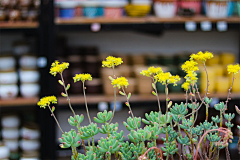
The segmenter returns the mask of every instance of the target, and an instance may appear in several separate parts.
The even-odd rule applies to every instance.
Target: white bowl
[[[2,137],[5,139],[18,139],[19,137],[19,132],[18,128],[3,128],[2,131]]]
[[[10,152],[9,148],[5,146],[0,146],[0,159],[2,159],[9,158]]]
[[[36,70],[21,70],[19,71],[20,81],[22,83],[33,83],[38,82],[38,81],[40,77],[40,75],[38,71]]]
[[[229,8],[229,2],[227,1],[223,1],[221,2],[218,1],[214,2],[205,2],[206,12],[206,16],[212,18],[224,18],[228,17],[229,10],[230,6]]]
[[[20,148],[24,151],[31,151],[38,150],[40,147],[40,142],[37,140],[26,140],[24,139],[20,141]]]
[[[6,99],[15,98],[17,95],[19,90],[17,85],[15,84],[0,84],[0,96],[2,99]]]
[[[40,133],[38,129],[32,129],[24,127],[21,129],[21,137],[25,139],[38,139],[40,137]]]
[[[176,14],[177,9],[177,5],[176,2],[155,2],[154,5],[154,10],[157,17],[166,18],[173,18]]]
[[[19,146],[18,140],[16,139],[12,140],[4,140],[5,147],[6,145],[8,147],[10,151],[17,151]]]
[[[28,98],[35,97],[39,94],[40,88],[39,84],[35,83],[27,83],[25,84],[21,84],[20,87],[20,92],[23,97]]]
[[[2,127],[7,128],[15,128],[19,126],[20,122],[20,120],[18,116],[16,115],[9,115],[7,116],[3,116],[1,121]]]
[[[26,55],[22,56],[19,60],[20,67],[23,68],[33,69],[37,68],[37,58],[38,57],[29,55]]]
[[[15,61],[14,57],[8,56],[10,57],[0,57],[0,70],[5,71],[6,70],[10,70],[14,69],[16,64],[16,59]]]
[[[0,84],[12,84],[17,83],[18,77],[17,72],[0,72]]]

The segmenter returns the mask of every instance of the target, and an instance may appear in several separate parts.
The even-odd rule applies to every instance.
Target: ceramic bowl
[[[231,1],[227,1],[227,0],[225,1],[209,1],[205,2],[205,4],[206,16],[212,18],[225,18],[232,15],[233,11],[233,7],[234,3]]]
[[[172,18],[176,15],[177,9],[177,2],[175,1],[156,1],[154,4],[154,10],[157,17],[164,18]]]
[[[19,63],[21,68],[32,69],[36,69],[37,67],[37,57],[35,56],[29,55],[25,55],[23,56],[19,59]]]
[[[23,83],[33,83],[38,82],[38,81],[40,77],[40,76],[39,72],[36,70],[20,70],[19,72],[20,82]]]
[[[17,151],[19,146],[18,140],[16,139],[11,140],[7,139],[5,139],[4,142],[5,146],[7,146],[8,147],[10,151]]]
[[[11,72],[0,72],[0,84],[13,84],[17,83],[18,77],[17,72],[13,72],[15,71]]]
[[[20,148],[24,151],[31,151],[38,150],[40,147],[40,142],[37,140],[28,140],[24,139],[20,141]]]
[[[40,88],[39,84],[35,83],[27,83],[25,84],[21,84],[20,87],[20,92],[23,97],[28,98],[35,97],[39,94]]]
[[[0,70],[4,71],[9,70],[10,70],[14,69],[16,64],[16,60],[13,58],[15,57],[9,56],[5,57],[0,57]]]
[[[37,125],[34,123],[30,123],[32,124],[27,124],[22,127],[21,132],[21,137],[25,139],[38,139],[40,136],[40,132]]]
[[[8,99],[15,98],[17,96],[18,92],[18,90],[19,90],[17,85],[15,84],[0,84],[0,97],[3,99]]]
[[[125,6],[125,9],[128,16],[135,17],[141,17],[145,16],[150,12],[151,8],[151,4],[152,2],[148,0],[132,0],[132,3]]]
[[[5,139],[18,139],[19,137],[19,132],[18,128],[3,128],[2,131],[2,137]]]
[[[0,159],[2,159],[9,158],[10,152],[9,148],[4,145],[1,145],[0,143]]]
[[[2,127],[7,128],[15,128],[19,126],[20,122],[20,120],[18,116],[16,115],[6,115],[8,116],[3,116],[1,122]]]

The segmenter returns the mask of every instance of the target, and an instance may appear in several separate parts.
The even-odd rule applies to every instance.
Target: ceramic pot
[[[18,128],[3,128],[2,131],[2,137],[5,139],[18,139],[19,137],[19,132]]]
[[[38,82],[38,81],[40,77],[40,76],[39,72],[36,70],[21,70],[19,71],[20,81],[22,83],[34,83]]]
[[[17,72],[13,71],[11,72],[0,72],[0,84],[16,84],[18,79],[18,77]]]
[[[18,139],[12,139],[14,140],[6,139],[4,141],[5,146],[7,146],[8,147],[10,151],[17,151],[19,146]]]
[[[0,70],[4,71],[9,70],[13,70],[15,68],[16,62],[13,56],[3,56],[5,57],[0,57]]]
[[[28,140],[24,139],[20,141],[20,146],[23,151],[31,151],[38,150],[40,147],[40,142],[37,140]]]
[[[233,4],[235,4],[231,1],[224,0],[222,1],[216,1],[213,0],[205,2],[205,4],[206,16],[212,18],[225,18],[232,15],[233,11]]]
[[[18,94],[18,90],[19,92],[18,86],[15,84],[1,84],[0,87],[0,97],[3,99],[8,99],[15,98]]]
[[[160,1],[156,1],[154,4],[154,10],[157,17],[164,18],[172,18],[176,15],[177,9],[177,2],[173,0],[158,0]]]
[[[19,126],[20,122],[20,120],[18,116],[16,115],[5,115],[7,116],[3,116],[1,121],[2,127],[7,128],[17,128]]]
[[[40,136],[40,132],[37,126],[37,124],[33,123],[28,123],[26,124],[22,127],[22,128],[20,132],[21,132],[21,137],[25,139],[38,139]]]
[[[14,43],[13,48],[13,52],[14,54],[19,56],[20,55],[24,54],[29,53],[30,49],[30,47],[28,43],[23,41],[17,41],[15,42]]]
[[[37,67],[37,57],[35,56],[29,55],[26,55],[22,56],[19,60],[20,67],[26,69],[24,68],[29,69],[36,69]]]
[[[39,84],[35,83],[24,83],[26,84],[21,84],[20,87],[20,92],[22,96],[26,98],[30,98],[35,97],[39,94],[40,88]]]
[[[7,158],[5,159],[9,158],[10,152],[9,148],[2,144],[0,144],[0,159],[4,159]]]

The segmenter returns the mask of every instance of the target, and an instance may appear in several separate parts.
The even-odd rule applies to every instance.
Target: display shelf
[[[13,107],[17,106],[36,105],[39,100],[39,98],[38,97],[30,98],[22,98],[18,97],[20,98],[10,99],[0,99],[0,107]]]
[[[231,17],[218,19],[214,18],[209,18],[204,16],[186,17],[182,17],[178,16],[173,18],[160,18],[153,16],[149,16],[145,17],[138,17],[140,18],[132,17],[124,17],[116,19],[111,19],[102,17],[89,19],[87,18],[81,17],[77,17],[69,19],[57,18],[55,19],[55,23],[58,25],[66,25],[85,24],[97,23],[106,24],[117,24],[128,23],[132,24],[141,23],[183,23],[189,21],[200,22],[205,21],[209,21],[213,23],[215,23],[219,21],[224,21],[228,23],[240,23],[240,17]]]
[[[34,29],[38,27],[39,25],[39,23],[37,22],[30,22],[24,21],[21,21],[17,22],[0,22],[0,29]]]
[[[101,102],[110,102],[114,101],[114,96],[108,95],[87,95],[87,102],[90,104],[95,104]],[[133,102],[144,102],[157,101],[156,97],[150,94],[146,95],[132,95],[130,99],[130,103]],[[85,102],[83,95],[73,95],[75,96],[70,96],[71,105],[72,104],[84,104]],[[169,98],[174,101],[184,101],[185,99],[185,94],[183,93],[176,93],[172,94],[169,94]],[[227,95],[226,93],[217,93],[213,94],[209,94],[208,97],[213,97],[221,99],[226,99]],[[67,105],[68,103],[67,99],[63,97],[59,97],[58,100],[58,105]],[[230,96],[230,98],[235,99],[239,99],[240,97],[240,93],[232,93]],[[117,101],[124,102],[126,101],[126,97],[122,96],[117,96]],[[159,94],[159,97],[160,101],[165,101],[166,99],[166,95],[164,94]],[[204,96],[203,94],[202,97]]]

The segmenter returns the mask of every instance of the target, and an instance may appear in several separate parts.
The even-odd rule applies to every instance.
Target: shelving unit
[[[18,22],[0,22],[0,29],[26,29],[28,28],[33,29],[38,27],[39,25],[39,23],[37,22],[28,22],[20,21]]]
[[[3,107],[8,107],[23,106],[27,106],[36,105],[39,100],[39,98],[38,97],[30,98],[22,98],[18,97],[20,98],[12,99],[0,100],[0,108]]]

